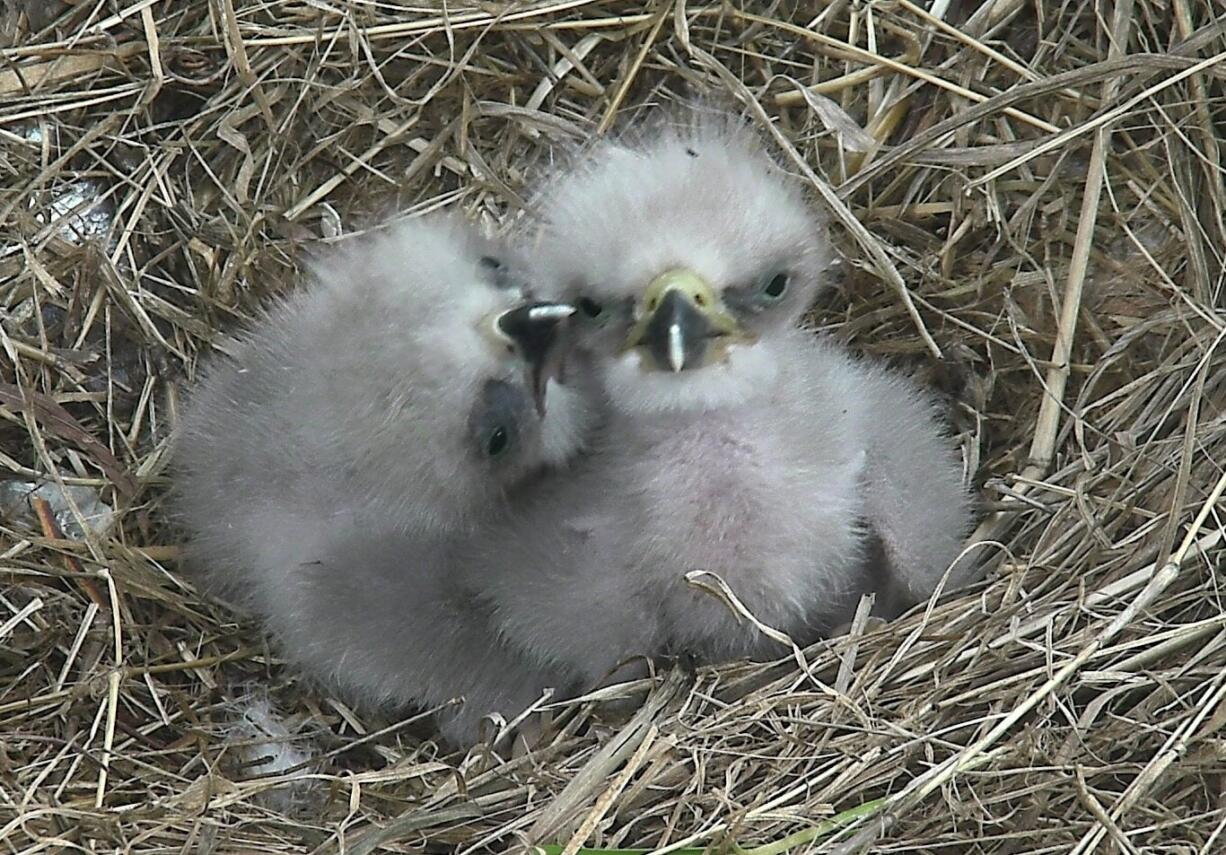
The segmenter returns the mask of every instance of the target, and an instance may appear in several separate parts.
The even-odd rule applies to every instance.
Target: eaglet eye
[[[599,317],[603,311],[603,305],[585,296],[578,299],[576,305],[583,314],[585,316],[592,319]]]
[[[505,453],[510,444],[510,432],[504,425],[497,425],[489,434],[486,441],[485,451],[488,457],[495,458]]]
[[[488,380],[484,385],[469,418],[471,441],[482,458],[492,460],[502,458],[515,451],[516,447],[535,415],[530,393],[519,385],[500,380]]]
[[[789,284],[789,275],[785,272],[776,272],[763,279],[762,293],[767,297],[773,300],[777,300],[785,294]]]

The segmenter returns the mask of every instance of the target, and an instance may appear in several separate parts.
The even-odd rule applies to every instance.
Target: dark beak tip
[[[518,307],[503,313],[496,322],[499,332],[512,342],[525,360],[532,362],[541,360],[554,349],[565,331],[569,326],[569,316],[559,313],[555,314],[543,313],[534,315],[534,311],[554,305],[537,303]]]
[[[544,417],[546,410],[546,394],[548,382],[560,374],[569,338],[568,333],[575,308],[567,304],[539,301],[519,306],[504,313],[497,321],[498,330],[509,339],[526,365],[528,383],[532,393],[534,405],[539,417]]]
[[[702,364],[711,328],[710,321],[688,296],[676,289],[665,294],[653,313],[646,329],[643,341],[658,366],[674,374]],[[680,353],[675,352],[680,346]]]

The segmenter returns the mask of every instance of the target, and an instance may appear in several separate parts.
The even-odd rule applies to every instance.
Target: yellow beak
[[[676,373],[686,369],[699,368],[725,358],[730,344],[750,342],[754,339],[727,310],[712,287],[698,274],[686,269],[672,269],[658,276],[650,283],[637,303],[635,311],[636,322],[625,343],[625,350],[640,349],[650,356],[655,368]]]

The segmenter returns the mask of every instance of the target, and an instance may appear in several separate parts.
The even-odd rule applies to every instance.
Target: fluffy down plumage
[[[578,453],[590,416],[582,394],[551,384],[545,417],[535,410],[524,359],[490,333],[488,320],[530,298],[510,253],[453,218],[405,222],[370,237],[348,240],[316,262],[309,282],[223,348],[189,398],[177,445],[176,509],[190,536],[189,557],[205,578],[261,615],[287,655],[315,676],[359,702],[434,705],[465,695],[462,710],[444,715],[445,732],[459,742],[471,741],[485,713],[517,714],[548,688],[571,678],[503,645],[480,598],[457,584],[454,552],[500,515],[523,485]]]
[[[536,276],[553,295],[584,310],[576,344],[610,411],[588,457],[568,479],[555,479],[518,505],[511,520],[470,543],[475,557],[464,565],[490,577],[484,595],[506,638],[533,655],[566,662],[592,684],[625,658],[680,651],[709,661],[783,653],[779,646],[686,578],[717,574],[758,619],[804,644],[847,618],[862,590],[880,591],[891,609],[925,599],[954,560],[970,522],[961,465],[926,394],[902,376],[853,358],[798,325],[822,284],[829,256],[823,229],[793,181],[776,169],[749,132],[735,122],[693,114],[637,138],[598,145],[575,171],[559,177],[542,193]]]

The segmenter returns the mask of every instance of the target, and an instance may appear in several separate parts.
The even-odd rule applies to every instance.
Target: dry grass
[[[265,852],[504,850],[528,841],[593,846],[804,846],[836,852],[1214,852],[1226,849],[1226,623],[1213,566],[1224,557],[1220,514],[1226,444],[1223,181],[1220,163],[1226,25],[1211,0],[936,3],[940,21],[910,2],[458,2],[434,11],[375,0],[119,0],[74,3],[44,31],[29,33],[9,10],[0,82],[0,458],[6,477],[95,487],[117,512],[110,529],[78,540],[63,537],[53,509],[0,522],[0,839],[6,851]],[[303,242],[389,211],[458,205],[491,218],[514,216],[552,154],[671,94],[714,91],[767,127],[783,160],[833,213],[847,274],[841,294],[820,309],[822,325],[854,347],[934,369],[953,389],[967,457],[989,514],[980,530],[998,557],[989,583],[887,627],[806,651],[807,662],[662,675],[628,724],[587,701],[562,712],[560,735],[531,757],[443,756],[419,723],[376,720],[311,691],[270,655],[256,630],[176,577],[174,537],[159,515],[177,394],[212,338],[289,283]],[[274,701],[328,751],[322,763],[290,773],[320,779],[305,817],[260,797],[275,783],[234,765],[233,708],[252,680],[271,685]],[[835,813],[848,820],[834,833],[819,824]]]

